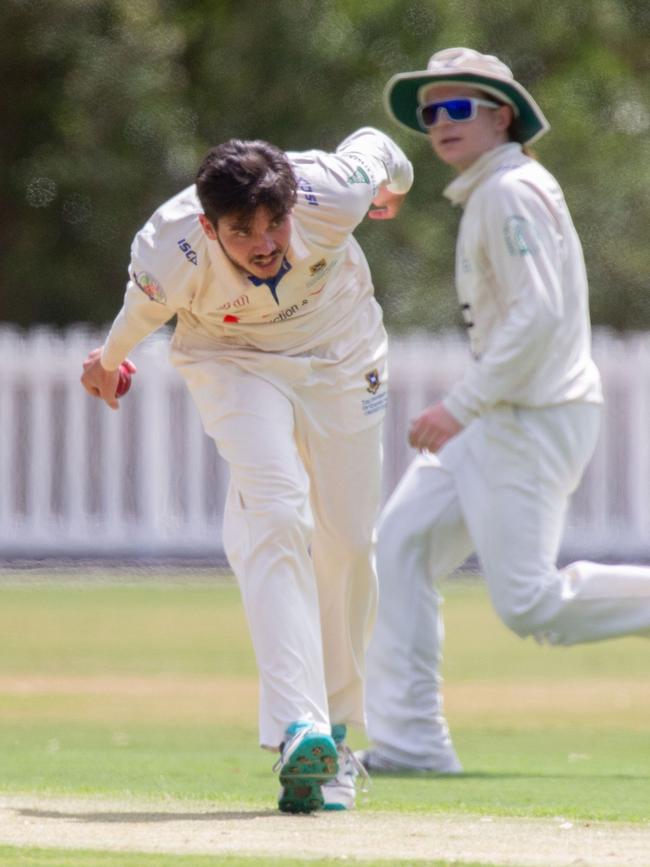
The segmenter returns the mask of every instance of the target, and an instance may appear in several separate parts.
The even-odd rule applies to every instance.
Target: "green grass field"
[[[178,801],[226,809],[266,810],[274,806],[278,782],[270,770],[275,757],[257,748],[257,683],[253,657],[237,589],[225,580],[197,584],[148,580],[137,583],[34,581],[18,586],[15,574],[10,583],[0,584],[0,792],[51,795],[99,795],[133,801]],[[639,638],[566,649],[546,648],[515,638],[495,619],[480,583],[460,581],[446,585],[446,711],[466,773],[458,778],[377,777],[363,810],[518,817],[564,817],[568,820],[646,823],[650,814],[650,716],[649,645]],[[55,865],[94,867],[198,867],[209,864],[250,865],[263,863],[257,859],[82,853],[0,847],[0,867]],[[365,744],[361,733],[353,734],[353,746]],[[303,863],[269,858],[263,864]]]

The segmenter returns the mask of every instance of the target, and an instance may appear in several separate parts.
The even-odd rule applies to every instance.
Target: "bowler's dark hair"
[[[275,217],[281,217],[287,214],[296,202],[297,184],[289,159],[282,150],[262,140],[249,141],[232,139],[210,149],[198,170],[196,181],[197,193],[206,217],[215,225],[220,218],[229,215],[235,215],[245,223],[252,219],[257,208],[263,206]]]

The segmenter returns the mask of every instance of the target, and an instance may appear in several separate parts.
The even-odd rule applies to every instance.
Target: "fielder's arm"
[[[387,186],[382,186],[372,201],[372,207],[368,212],[367,216],[371,219],[376,220],[386,220],[395,218],[399,212],[406,197],[406,193],[402,194],[391,192]]]

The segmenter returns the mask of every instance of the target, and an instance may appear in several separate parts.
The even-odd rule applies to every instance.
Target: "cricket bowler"
[[[119,368],[142,339],[176,315],[177,323],[171,345],[171,362],[182,374],[209,434],[231,470],[223,533],[225,551],[240,587],[260,676],[260,744],[279,753],[280,810],[291,813],[354,807],[356,763],[345,741],[347,725],[364,726],[364,654],[375,611],[374,529],[380,498],[382,424],[387,399],[386,336],[366,259],[352,232],[367,214],[375,221],[395,217],[413,180],[412,166],[398,146],[381,131],[364,127],[346,138],[332,154],[319,150],[288,154],[267,142],[231,140],[210,150],[199,169],[195,184],[162,205],[135,236],[124,303],[102,347],[93,350],[85,361],[82,382],[88,391],[116,409]]]

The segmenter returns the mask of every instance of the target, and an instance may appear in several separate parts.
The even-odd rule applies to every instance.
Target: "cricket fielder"
[[[345,744],[346,725],[364,725],[363,693],[364,653],[376,606],[373,533],[380,497],[382,421],[386,403],[386,336],[365,257],[352,234],[373,203],[372,219],[395,217],[412,181],[412,165],[392,140],[378,130],[364,127],[348,137],[334,152],[285,153],[265,142],[232,140],[210,150],[199,170],[196,183],[161,206],[134,238],[125,301],[102,348],[93,351],[85,362],[82,383],[114,408],[119,365],[140,340],[177,315],[170,359],[187,382],[205,428],[229,466],[231,477],[224,518],[224,547],[240,586],[260,674],[260,738],[261,746],[280,751],[281,811],[309,812],[324,805],[334,810],[354,806],[354,760]]]
[[[464,376],[440,402],[425,410],[411,425],[410,444],[421,451],[385,507],[378,529],[379,611],[368,655],[367,707],[368,733],[375,746],[360,757],[369,770],[419,769],[453,774],[461,769],[442,713],[438,672],[443,638],[437,584],[476,550],[494,608],[505,624],[520,636],[561,646],[650,630],[650,569],[577,562],[558,570],[556,560],[569,496],[576,488],[596,445],[602,404],[600,377],[591,357],[587,281],[580,243],[558,183],[525,149],[550,128],[539,106],[498,59],[461,47],[441,51],[432,57],[427,70],[396,75],[386,86],[388,112],[400,123],[427,136],[437,157],[456,171],[457,177],[445,190],[446,198],[463,210],[456,252],[456,287],[474,358]]]

